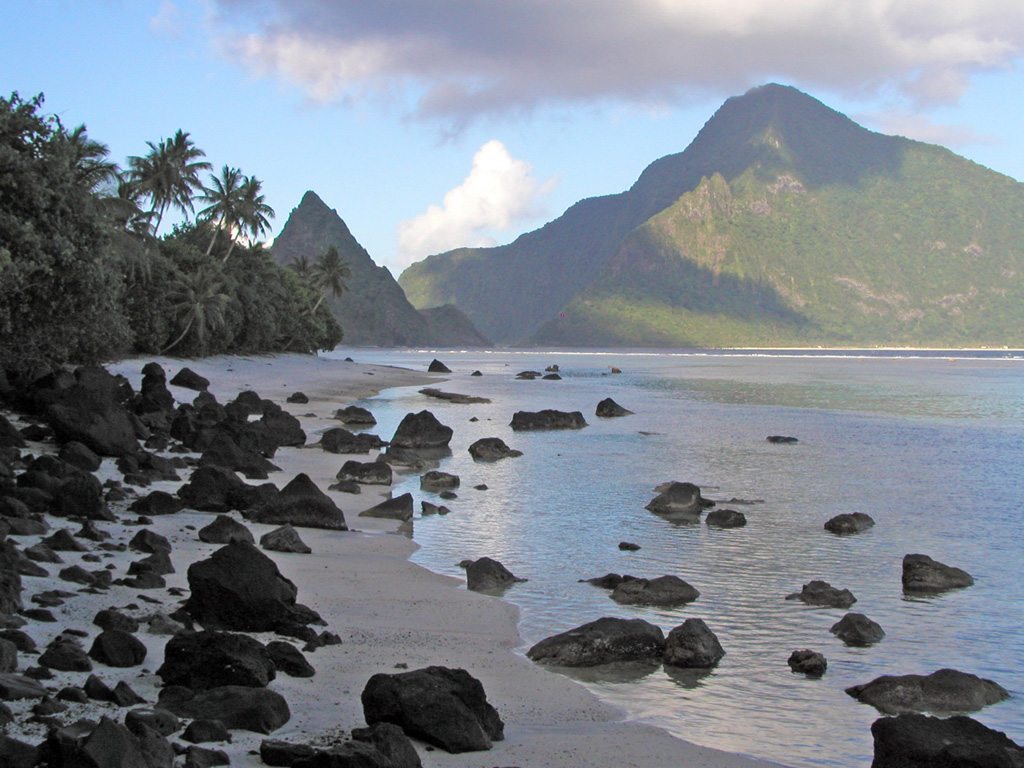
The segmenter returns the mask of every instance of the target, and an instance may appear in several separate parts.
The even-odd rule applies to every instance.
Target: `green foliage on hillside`
[[[629,235],[603,277],[580,294],[564,312],[570,323],[552,321],[537,334],[537,343],[717,346],[748,345],[1020,345],[1024,292],[1024,186],[934,146],[905,142],[898,169],[862,176],[857,183],[807,184],[796,175],[754,166],[730,183],[716,174]]]
[[[242,176],[229,216],[225,207],[209,208],[209,215],[158,238],[159,221],[170,206],[190,213],[194,196],[204,190],[197,174],[209,165],[184,131],[153,145],[146,157],[130,158],[131,171],[123,171],[107,158],[108,148],[87,136],[84,126],[69,130],[55,117],[41,114],[42,96],[26,101],[16,94],[0,100],[0,363],[9,368],[48,363],[95,362],[126,355],[170,351],[177,355],[329,349],[341,341],[341,330],[326,309],[316,310],[321,295],[275,264],[260,245],[240,240],[240,234],[260,235],[273,213],[263,201],[258,179]]]

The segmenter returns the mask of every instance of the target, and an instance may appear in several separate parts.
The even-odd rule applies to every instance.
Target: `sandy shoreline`
[[[525,768],[596,766],[754,768],[770,764],[688,744],[660,729],[622,720],[622,714],[572,680],[534,665],[513,651],[520,646],[517,609],[503,600],[467,591],[461,581],[428,571],[408,560],[418,545],[396,532],[397,523],[357,516],[382,497],[366,488],[358,495],[329,492],[357,533],[300,529],[301,538],[314,550],[310,555],[271,553],[281,572],[298,586],[298,600],[321,614],[344,642],[306,654],[318,673],[307,680],[280,675],[270,685],[288,700],[293,719],[270,737],[288,741],[321,744],[364,724],[359,695],[371,674],[395,671],[398,663],[413,669],[434,664],[464,668],[482,682],[488,697],[505,722],[505,739],[488,752],[452,755],[418,746],[424,766],[521,766]],[[190,361],[155,358],[171,376],[185,365],[211,381],[210,390],[221,403],[250,388],[299,418],[311,444],[320,432],[339,423],[330,418],[337,408],[390,387],[427,385],[444,379],[428,373],[297,355],[271,357],[221,357]],[[152,592],[165,606],[140,602],[137,590],[116,586],[103,595],[73,597],[57,610],[58,624],[31,623],[27,627],[41,648],[67,625],[89,632],[86,648],[99,631],[90,620],[99,609],[136,603],[135,616],[179,607],[177,599],[159,591]],[[187,565],[208,556],[219,547],[198,541],[194,530],[213,520],[213,514],[186,511],[175,515],[155,517],[151,529],[171,539],[176,573],[166,577],[168,587],[187,589]],[[273,460],[282,470],[269,478],[280,488],[299,472],[306,472],[325,492],[341,464],[349,457],[329,454],[316,447],[282,448]],[[161,680],[153,673],[162,661],[165,637],[138,633],[150,651],[142,668],[116,669],[97,664],[95,672],[111,686],[123,678],[145,699],[155,701]],[[263,766],[254,751],[264,736],[235,730],[232,742],[205,745],[226,751],[234,766]],[[25,578],[25,598],[48,589],[68,589],[68,583],[53,579]],[[107,367],[125,375],[137,389],[146,360],[125,361]],[[104,523],[118,541],[128,541],[139,527]],[[118,576],[137,555],[126,551],[108,557]],[[113,715],[112,705],[88,704],[80,716]],[[63,678],[81,685],[74,673],[58,673],[47,685],[59,690]],[[285,398],[297,390],[309,396],[308,404],[286,404]],[[178,402],[190,401],[196,393],[170,386]],[[245,522],[257,538],[274,527]],[[176,492],[180,482],[160,482],[151,487]],[[109,458],[99,472],[118,477]],[[39,537],[18,537],[19,547],[33,544]],[[63,553],[68,564],[80,563],[78,553]],[[69,527],[66,521],[50,518],[52,528]],[[36,662],[23,656],[20,669]],[[43,446],[33,443],[28,450],[39,453]],[[275,636],[254,635],[265,643]]]

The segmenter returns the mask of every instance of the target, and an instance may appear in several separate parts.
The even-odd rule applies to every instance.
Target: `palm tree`
[[[241,200],[238,210],[238,218],[239,234],[246,233],[254,239],[266,234],[270,227],[270,219],[275,216],[274,210],[265,202],[265,198],[261,191],[262,182],[254,176],[244,177],[241,187]],[[222,262],[227,262],[236,243],[233,239],[230,247]]]
[[[347,290],[345,279],[351,278],[351,271],[347,263],[340,255],[337,247],[331,245],[314,263],[311,271],[315,286],[323,292],[320,297],[309,313],[314,314],[326,296],[330,294],[335,298],[339,297],[343,291]]]
[[[187,273],[177,280],[171,290],[170,297],[173,303],[171,308],[183,329],[180,335],[159,354],[164,354],[183,340],[194,327],[200,350],[204,346],[207,331],[217,329],[223,325],[225,320],[224,313],[229,301],[229,296],[222,291],[224,287],[219,272],[208,268],[199,271]]]
[[[60,126],[56,134],[56,140],[62,142],[68,153],[68,161],[77,180],[93,191],[97,191],[101,186],[116,179],[118,172],[117,164],[108,160],[109,148],[104,144],[88,137],[86,127],[81,125],[69,131]]]
[[[313,280],[313,265],[307,254],[301,254],[288,263],[287,267],[296,273],[304,283],[311,284]]]
[[[159,144],[147,143],[150,149],[148,155],[128,157],[132,179],[144,196],[149,197],[152,203],[151,213],[157,215],[153,233],[157,232],[167,207],[172,206],[187,214],[193,211],[192,199],[195,191],[203,187],[199,179],[199,172],[211,169],[211,164],[198,158],[205,157],[205,153],[194,145],[188,134],[179,129],[171,139],[162,140]]]
[[[210,205],[198,212],[198,218],[203,218],[214,222],[214,233],[206,252],[209,256],[220,230],[226,229],[230,238],[233,230],[240,229],[240,218],[245,189],[244,184],[245,179],[239,169],[224,165],[219,176],[212,176],[212,186],[204,189],[197,199]]]

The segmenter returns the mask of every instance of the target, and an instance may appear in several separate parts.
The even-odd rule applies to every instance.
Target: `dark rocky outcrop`
[[[657,488],[659,495],[646,505],[646,509],[659,515],[671,517],[675,516],[696,517],[700,515],[706,507],[713,506],[713,502],[704,499],[698,486],[688,482],[671,482]]]
[[[227,728],[247,730],[258,733],[268,734],[284,725],[290,718],[290,711],[286,701],[279,693],[263,688],[255,688],[240,686],[224,686],[197,692],[181,686],[168,686],[161,691],[157,706],[183,718],[220,720]]]
[[[377,421],[369,410],[353,405],[336,411],[334,418],[352,426],[364,427],[376,425]]]
[[[451,370],[444,363],[434,358],[428,366],[427,371],[433,373],[451,373]]]
[[[348,460],[337,473],[336,478],[340,481],[350,481],[365,485],[379,485],[390,486],[393,481],[393,472],[391,466],[383,462],[361,462],[353,460]]]
[[[447,448],[454,432],[452,429],[440,423],[430,411],[424,410],[417,413],[409,413],[403,418],[391,440],[391,445],[400,448],[416,450]]]
[[[870,704],[884,714],[897,714],[909,712],[930,712],[942,714],[973,712],[1009,698],[1009,693],[995,682],[953,669],[942,669],[927,675],[880,676],[869,683],[846,688],[847,694],[863,703]]]
[[[467,585],[468,590],[484,592],[504,590],[516,583],[527,580],[515,576],[498,561],[488,557],[481,557],[466,567]]]
[[[807,649],[793,651],[788,660],[788,665],[794,673],[804,674],[810,677],[821,677],[827,671],[827,661],[824,655],[819,652]]]
[[[41,699],[50,693],[44,686],[34,679],[17,673],[0,673],[0,701],[11,701],[23,699]]]
[[[365,517],[391,519],[405,521],[412,519],[413,513],[413,498],[410,492],[392,499],[385,500],[374,506],[359,513],[359,517]]]
[[[93,620],[93,624],[105,630],[115,629],[130,633],[138,631],[140,624],[138,620],[116,609],[103,609],[96,614]]]
[[[314,677],[315,671],[300,651],[293,645],[287,642],[276,640],[268,643],[266,649],[273,664],[278,670],[291,677],[303,678]]]
[[[800,592],[792,593],[786,597],[786,600],[798,600],[809,605],[842,608],[847,608],[857,601],[851,590],[832,587],[829,583],[821,580],[814,580],[804,585]]]
[[[504,443],[504,441],[496,437],[491,437],[487,438],[481,438],[470,445],[468,450],[472,457],[477,461],[484,461],[489,462],[511,457],[517,457],[522,455],[522,451],[512,449]]]
[[[88,655],[94,660],[111,667],[126,668],[140,665],[145,659],[147,652],[146,646],[129,632],[119,629],[104,629],[95,639]]]
[[[669,632],[666,640],[663,658],[664,663],[672,666],[692,668],[706,668],[716,666],[725,653],[716,635],[710,630],[701,618],[689,618]]]
[[[78,441],[99,455],[120,457],[136,453],[139,449],[134,425],[124,404],[120,381],[103,368],[92,366],[83,366],[74,372],[75,383],[65,388],[54,389],[45,394],[36,392],[50,402],[44,410],[46,419],[61,442]]]
[[[603,576],[579,580],[584,583],[588,583],[603,589],[613,590],[624,581],[633,580],[638,577],[627,575],[622,575],[614,573],[609,573]]]
[[[974,583],[973,578],[965,571],[936,561],[927,555],[919,554],[907,554],[903,560],[902,584],[905,592],[914,593],[936,593],[969,586]]]
[[[183,367],[170,381],[169,384],[175,386],[189,389],[201,392],[207,390],[210,384],[208,379],[196,373],[187,367]]]
[[[990,728],[967,716],[959,715],[945,719],[918,714],[902,714],[897,716],[880,718],[872,724],[871,731],[874,741],[874,758],[871,768],[1018,768],[1024,764],[1024,747],[1015,743],[1003,733]]]
[[[640,619],[625,619],[613,617],[605,617],[547,638],[534,645],[527,653],[528,658],[539,664],[573,667],[593,666],[623,661],[660,659],[665,647],[665,637],[660,627]]]
[[[371,725],[385,721],[400,726],[406,734],[453,753],[491,749],[492,742],[504,739],[504,726],[496,710],[488,703],[482,684],[464,670],[433,666],[422,669],[396,674],[377,673],[370,678],[361,695],[365,720]]]
[[[468,395],[461,393],[448,392],[435,388],[427,388],[419,389],[419,393],[431,398],[443,400],[455,404],[486,404],[492,401],[488,398]]]
[[[207,629],[250,631],[272,631],[283,626],[311,623],[310,610],[296,605],[297,589],[291,581],[282,576],[274,562],[253,545],[245,542],[234,542],[218,550],[208,559],[196,562],[189,566],[187,574],[191,594],[184,607],[193,619]]]
[[[825,530],[838,535],[847,535],[861,532],[874,526],[875,523],[872,517],[866,513],[857,512],[846,514],[839,514],[827,521],[824,525]]]
[[[799,441],[796,437],[780,435],[769,435],[766,439],[767,442],[775,444],[794,444]]]
[[[178,496],[186,507],[200,511],[227,512],[239,506],[239,501],[245,492],[246,484],[232,472],[222,467],[212,465],[197,468],[186,483],[178,490]]]
[[[263,535],[260,539],[260,546],[264,549],[270,551],[307,554],[312,552],[311,548],[303,542],[299,535],[291,525],[285,525]]]
[[[181,633],[169,639],[164,650],[164,662],[157,671],[165,685],[180,685],[195,690],[204,690],[224,686],[265,687],[276,677],[276,667],[266,647],[254,638],[244,634],[213,631],[203,631],[195,633]]]
[[[213,465],[223,467],[229,470],[240,472],[248,479],[268,479],[269,473],[281,470],[256,450],[242,448],[232,437],[220,431],[213,438],[209,445],[203,452],[199,462],[201,466]]]
[[[831,627],[830,631],[834,634],[848,646],[859,647],[869,646],[881,640],[886,635],[881,626],[863,614],[857,613],[847,613],[842,619]]]
[[[304,393],[299,391],[293,393],[286,398],[286,402],[293,404],[305,404],[309,402],[308,396]]]
[[[56,637],[39,657],[38,662],[41,666],[60,671],[73,672],[89,672],[94,668],[88,655],[76,638],[62,633]]]
[[[424,473],[420,478],[420,490],[435,491],[451,490],[460,487],[460,478],[456,475],[436,470],[432,470]]]
[[[581,412],[563,412],[551,409],[546,409],[538,412],[531,412],[521,411],[514,413],[510,426],[515,431],[553,430],[562,429],[578,429],[588,426]]]
[[[367,454],[372,450],[379,449],[387,444],[376,435],[365,433],[354,433],[344,428],[335,427],[327,430],[321,436],[320,445],[323,450],[335,454]]]
[[[235,541],[244,541],[250,543],[255,543],[255,539],[252,533],[245,525],[226,515],[219,513],[212,522],[198,530],[197,535],[201,542],[216,544],[228,544]]]
[[[668,607],[680,606],[695,600],[701,595],[698,590],[677,576],[666,575],[653,579],[637,578],[623,581],[613,589],[610,597],[620,604]]]
[[[142,741],[125,726],[103,715],[98,723],[83,719],[69,726],[52,729],[47,738],[39,748],[41,765],[62,766],[80,768],[148,768],[163,767],[161,763],[151,763],[144,751]],[[169,745],[163,755],[172,756]],[[165,741],[163,736],[154,733],[156,739]],[[149,755],[157,753],[150,746]]]
[[[603,418],[623,417],[635,413],[624,408],[618,404],[611,398],[606,398],[598,403],[596,410],[596,416]]]
[[[717,509],[708,513],[705,519],[706,526],[726,529],[744,527],[747,522],[745,515],[741,512],[729,509]]]
[[[300,473],[273,498],[247,513],[247,517],[254,522],[279,525],[289,524],[294,526],[335,530],[348,530],[342,510],[304,473]]]
[[[141,497],[131,504],[129,509],[137,514],[149,516],[175,514],[183,510],[185,503],[182,499],[162,490],[154,490],[145,496]],[[192,500],[201,503],[197,496]]]

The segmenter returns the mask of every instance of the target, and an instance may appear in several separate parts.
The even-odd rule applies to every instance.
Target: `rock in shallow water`
[[[848,646],[861,647],[870,645],[879,641],[884,637],[885,633],[881,626],[864,615],[859,613],[848,613],[841,620],[831,627],[830,631],[838,637]]]
[[[517,577],[513,574],[498,561],[487,557],[482,557],[469,564],[466,569],[467,581],[467,589],[474,591],[490,591],[507,589],[516,583],[527,581],[525,579]]]
[[[965,571],[936,561],[927,555],[919,554],[907,554],[903,560],[902,582],[904,591],[908,592],[929,593],[935,593],[969,586],[974,583],[973,578]]]
[[[942,669],[927,675],[881,676],[868,683],[847,688],[846,693],[859,701],[873,706],[884,714],[895,714],[911,712],[960,713],[976,711],[1009,698],[1009,693],[994,681],[981,678],[975,675],[951,669]]]
[[[625,619],[614,617],[605,617],[540,641],[527,652],[527,657],[539,664],[575,667],[594,666],[616,662],[660,658],[665,648],[665,637],[663,631],[657,626],[641,619]]]
[[[801,592],[793,593],[787,596],[785,600],[798,600],[809,605],[829,607],[847,608],[857,601],[855,597],[849,589],[840,589],[833,587],[827,582],[819,580],[813,580],[803,586]]]
[[[640,578],[624,580],[614,588],[610,597],[620,604],[671,607],[682,605],[696,600],[701,594],[698,590],[680,578],[672,575],[666,575],[651,580]]]
[[[870,516],[864,513],[856,512],[857,513],[841,514],[836,516],[827,521],[824,525],[825,530],[838,535],[847,535],[861,532],[874,526],[875,522]]]
[[[682,624],[672,629],[667,637],[663,658],[664,663],[673,666],[691,668],[704,668],[716,666],[726,653],[715,634],[710,630],[701,618],[689,618]]]

